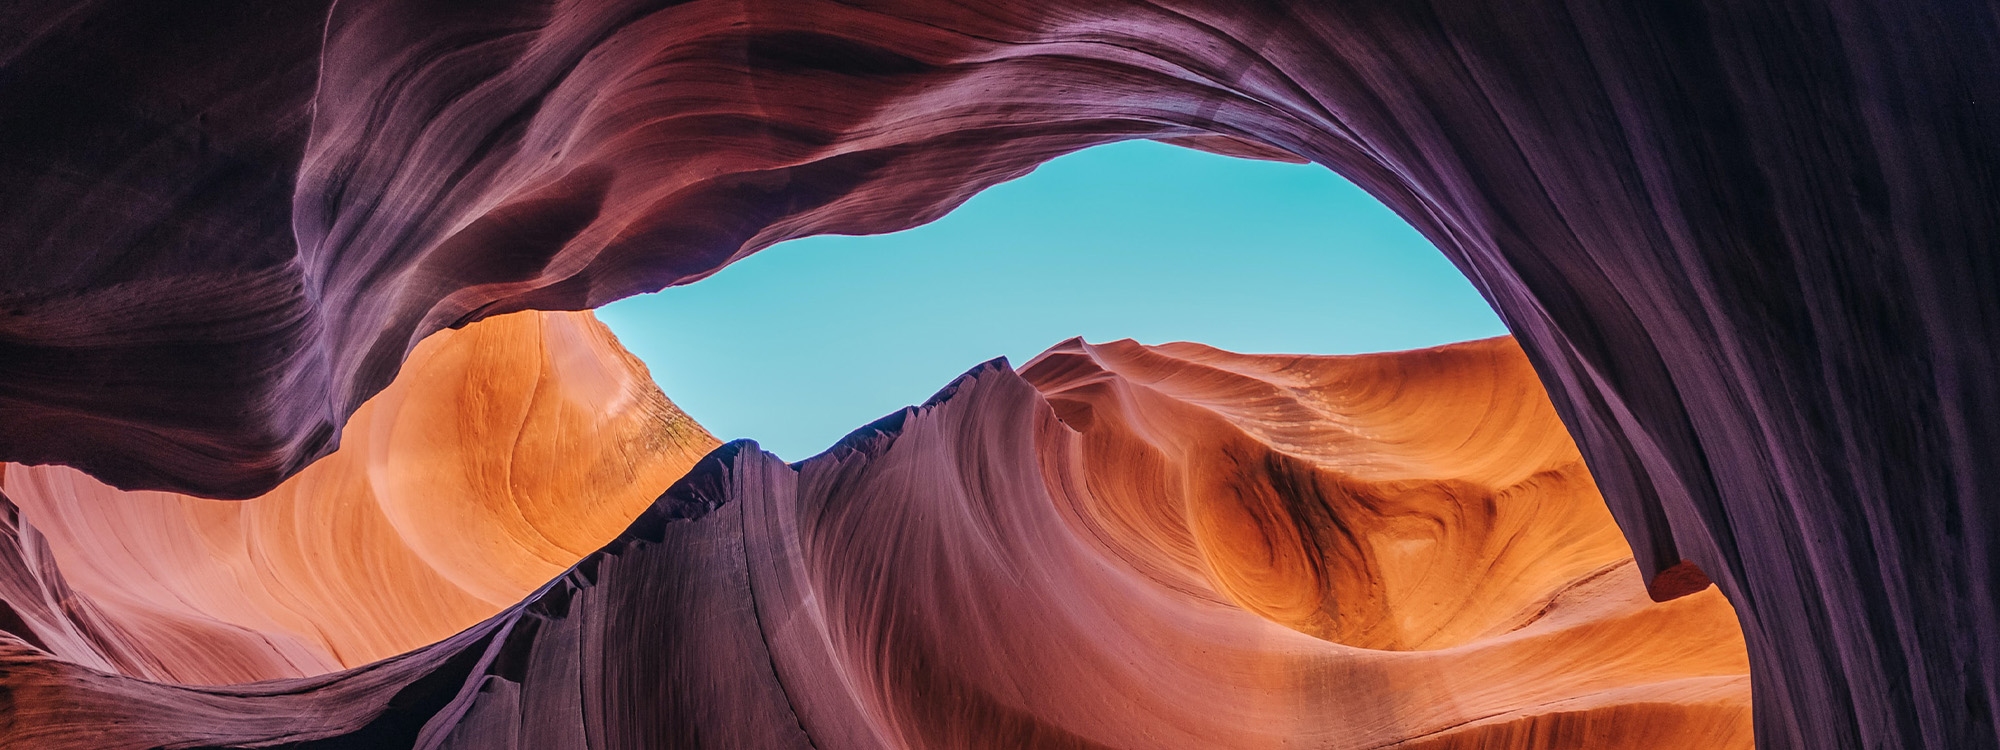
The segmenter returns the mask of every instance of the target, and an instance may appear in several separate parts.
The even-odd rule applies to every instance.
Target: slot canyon
[[[362,0],[268,3],[0,2],[0,748],[1780,748],[2000,747],[2000,506],[2000,276],[2000,6],[1976,0],[1630,3],[1427,1]],[[1066,340],[1025,361],[991,360],[799,462],[709,433],[591,311],[623,298],[689,284],[786,239],[911,229],[1067,153],[1132,139],[1332,169],[1386,205],[1444,254],[1504,321],[1512,335],[1374,355],[1245,354],[1194,343]]]

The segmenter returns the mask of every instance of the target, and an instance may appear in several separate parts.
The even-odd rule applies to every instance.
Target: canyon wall
[[[443,640],[513,605],[610,540],[717,442],[663,396],[646,371],[589,313],[527,313],[492,318],[430,337],[414,350],[397,382],[362,407],[347,424],[342,449],[258,498],[225,502],[154,491],[117,491],[69,467],[0,465],[0,490],[10,499],[22,549],[39,577],[58,583],[51,611],[64,612],[68,599],[88,600],[90,648],[49,648],[57,657],[123,674],[179,684],[216,685],[319,675],[374,662]],[[33,630],[47,647],[69,629],[58,615]]]
[[[289,741],[302,747],[627,748],[656,747],[1292,747],[1366,748],[1749,747],[1751,740],[1747,651],[1728,603],[1715,589],[1656,604],[1524,356],[1509,339],[1496,339],[1416,352],[1355,357],[1244,357],[1194,345],[1062,344],[1017,373],[1001,361],[978,366],[925,404],[877,420],[822,454],[790,466],[742,440],[710,452],[614,539],[514,605],[439,643],[348,671],[220,687],[129,680],[37,651],[68,631],[17,584],[2,592],[37,640],[0,639],[0,686],[13,698],[5,747],[242,747]],[[58,566],[0,559],[3,581],[60,586]],[[475,558],[501,567],[536,550],[515,545]],[[618,510],[579,503],[565,518],[612,517]],[[375,599],[397,600],[407,580],[381,579]],[[10,539],[34,539],[34,527],[17,521]]]
[[[583,308],[698,278],[771,243],[801,234],[887,232],[933,219],[971,194],[1066,151],[1124,138],[1200,139],[1213,150],[1302,157],[1341,171],[1410,221],[1462,268],[1513,329],[1576,439],[1656,598],[1684,595],[1713,580],[1738,607],[1757,684],[1759,740],[1769,748],[2000,746],[2000,509],[1986,499],[2000,483],[1999,297],[2000,182],[2000,11],[1979,0],[1640,3],[1366,2],[578,2],[477,4],[394,0],[266,5],[102,1],[0,7],[0,460],[72,465],[114,486],[237,498],[263,494],[335,447],[341,427],[428,333],[508,311]]]

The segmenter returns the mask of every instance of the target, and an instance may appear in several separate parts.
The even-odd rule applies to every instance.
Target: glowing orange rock
[[[402,381],[355,423],[383,431],[348,442],[394,493],[334,493],[385,507],[405,499],[459,513],[382,510],[377,523],[407,561],[374,578],[353,558],[221,554],[208,566],[187,550],[227,529],[250,551],[299,541],[298,513],[287,524],[194,522],[183,498],[137,522],[84,511],[135,499],[108,495],[65,506],[56,470],[10,468],[3,482],[34,496],[38,514],[68,525],[57,559],[148,572],[184,602],[94,570],[80,578],[78,601],[124,601],[111,617],[55,616],[36,603],[66,596],[28,523],[1,537],[0,594],[34,640],[0,639],[0,687],[16,697],[15,729],[0,746],[240,746],[313,740],[325,747],[926,747],[1746,748],[1751,742],[1748,663],[1732,609],[1713,588],[1656,604],[1519,348],[1506,339],[1360,357],[1245,356],[1194,345],[1062,344],[1016,372],[998,361],[974,369],[931,400],[860,429],[827,452],[791,466],[743,441],[714,450],[595,553],[524,537],[610,527],[633,514],[607,497],[567,510],[522,498],[597,472],[547,468],[545,444],[613,465],[648,466],[654,447],[615,438],[674,434],[663,400],[630,399],[614,355],[600,383],[569,364],[540,376],[516,346],[472,346],[485,323],[428,351],[415,372],[461,373],[493,388]],[[448,589],[465,602],[434,620],[492,605],[475,590],[504,591],[564,555],[583,559],[499,613],[429,647],[332,675],[225,687],[184,687],[105,676],[76,667],[154,657],[164,613],[320,645],[260,602],[308,582],[375,583],[362,610],[386,618]],[[529,425],[575,380],[580,414],[610,415],[607,429],[565,431],[579,441],[522,439]],[[297,612],[363,645],[348,601],[292,597]],[[582,318],[509,320],[559,353],[574,341],[547,333]],[[424,443],[422,470],[394,471],[398,431]],[[497,454],[539,469],[536,482],[493,483]],[[485,391],[534,395],[525,411],[480,406]],[[290,569],[265,589],[236,591],[243,570]],[[210,637],[215,654],[260,653]],[[123,558],[85,554],[130,543]]]
[[[120,492],[66,466],[9,466],[0,485],[43,536],[69,585],[89,596],[154,662],[135,675],[184,683],[217,683],[318,674],[368,663],[435,642],[496,614],[611,539],[717,441],[664,398],[641,365],[589,313],[528,313],[497,317],[430,337],[416,348],[401,378],[356,413],[337,451],[262,497],[244,501],[210,500],[162,492]]]

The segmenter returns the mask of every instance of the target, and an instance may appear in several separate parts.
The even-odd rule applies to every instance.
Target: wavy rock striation
[[[1069,451],[1047,471],[1083,489],[1063,493],[1092,537],[1116,548],[1120,559],[1175,587],[1228,601],[1307,634],[1359,648],[1401,650],[1445,648],[1518,626],[1556,590],[1631,558],[1580,457],[1513,342],[1497,339],[1393,356],[1300,358],[1236,355],[1191,343],[1148,348],[1129,342],[1091,346],[1074,340],[1049,351],[1022,369],[1079,439],[1054,443]]]
[[[50,602],[89,601],[77,626],[92,634],[88,649],[52,640],[70,628],[60,616],[33,630],[52,653],[93,668],[180,684],[223,684],[317,675],[365,664],[440,641],[511,606],[614,537],[670,483],[718,443],[665,399],[640,364],[588,313],[524,313],[493,318],[429,338],[416,348],[397,382],[365,405],[348,424],[342,449],[263,496],[237,503],[156,492],[114,490],[69,467],[5,466],[0,485],[17,509],[23,560],[52,583]]]
[[[1965,0],[1680,3],[1352,2],[643,2],[624,0],[473,4],[402,0],[269,4],[103,1],[0,7],[0,460],[74,465],[115,485],[240,498],[263,493],[331,449],[347,416],[383,386],[425,333],[506,311],[580,308],[698,278],[780,239],[818,232],[882,232],[930,220],[976,191],[1065,151],[1128,137],[1172,138],[1226,152],[1296,154],[1339,170],[1398,211],[1463,268],[1515,331],[1577,439],[1657,598],[1680,596],[1714,579],[1739,606],[1758,684],[1760,736],[1767,747],[2000,747],[2000,460],[2000,294],[2000,183],[2000,13]]]
[[[743,441],[713,451],[614,540],[517,605],[441,643],[340,674],[224,687],[173,686],[102,675],[0,638],[0,683],[14,698],[14,747],[242,747],[284,741],[307,747],[1337,747],[1748,747],[1751,737],[1746,653],[1728,604],[1716,590],[1655,604],[1520,350],[1499,339],[1412,353],[1331,358],[1249,357],[1201,347],[1063,344],[1017,374],[1000,361],[976,368],[929,402],[864,427],[824,454],[791,466]]]

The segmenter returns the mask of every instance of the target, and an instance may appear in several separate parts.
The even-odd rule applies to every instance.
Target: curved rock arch
[[[360,2],[279,8],[103,2],[66,9],[0,10],[0,252],[0,460],[74,464],[115,484],[241,497],[267,489],[327,451],[344,418],[390,380],[402,358],[427,332],[518,309],[578,309],[698,278],[772,242],[815,232],[883,232],[931,220],[975,192],[1063,152],[1123,138],[1225,137],[1297,154],[1340,171],[1404,216],[1464,270],[1517,333],[1577,439],[1659,598],[1715,580],[1737,605],[1754,660],[1760,742],[1769,747],[1976,746],[2000,742],[2000,614],[1994,593],[1999,392],[2000,267],[1985,250],[1998,240],[1999,20],[1986,2],[1854,3],[1807,7],[1774,4],[1246,3],[528,3]]]

